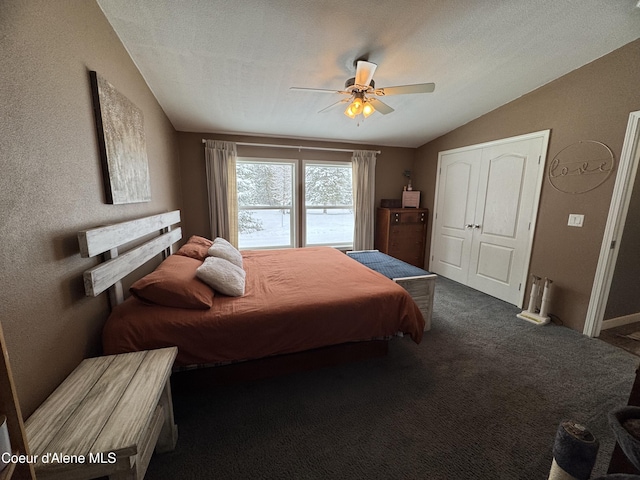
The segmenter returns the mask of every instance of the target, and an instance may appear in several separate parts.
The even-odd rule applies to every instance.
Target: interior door
[[[467,281],[467,285],[513,304],[519,305],[523,280],[528,257],[530,232],[542,145],[542,138],[533,139],[498,145],[483,149],[480,169],[478,194],[473,225],[473,236]]]
[[[521,306],[523,302],[523,290],[528,268],[536,214],[549,132],[545,131],[440,153],[430,267],[433,272],[464,284],[513,304]]]
[[[440,162],[439,177],[436,205],[438,206],[434,220],[432,247],[432,260],[429,270],[466,285],[469,266],[473,230],[469,227],[474,221],[477,192],[480,169],[481,151],[477,150],[469,150],[462,152],[455,152],[441,156]]]

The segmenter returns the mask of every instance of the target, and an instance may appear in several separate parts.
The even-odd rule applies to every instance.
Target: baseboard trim
[[[637,322],[640,322],[640,312],[628,315],[606,320],[603,321],[601,329],[603,330],[612,328]]]

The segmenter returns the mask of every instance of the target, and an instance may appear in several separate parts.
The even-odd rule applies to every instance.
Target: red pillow
[[[165,260],[151,273],[134,283],[130,288],[131,293],[142,301],[164,306],[189,309],[209,309],[213,305],[214,291],[207,285],[196,278],[196,269],[202,265],[201,261],[185,256],[171,255]]]
[[[209,248],[213,245],[212,241],[206,238],[200,236],[194,235],[175,253],[178,255],[180,255],[193,258],[202,261],[207,257],[207,253]]]

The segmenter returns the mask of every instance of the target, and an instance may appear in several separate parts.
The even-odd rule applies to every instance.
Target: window
[[[291,220],[295,215],[295,163],[284,161],[268,161],[256,160],[248,161],[238,159],[236,168],[238,203],[238,247],[244,249],[295,247],[295,230],[296,222]]]
[[[304,208],[305,226],[305,246],[323,245],[351,247],[353,241],[354,220],[353,209],[352,182],[352,168],[350,163],[333,164],[304,162],[304,182],[305,202]]]
[[[353,242],[353,232],[354,226],[351,163],[289,160],[271,160],[239,158],[237,162],[238,218],[238,240],[240,249],[279,248],[321,245],[350,248]]]

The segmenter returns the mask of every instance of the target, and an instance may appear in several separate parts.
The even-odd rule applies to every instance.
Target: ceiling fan
[[[405,94],[430,93],[434,91],[435,83],[427,83],[377,88],[373,79],[377,64],[359,59],[356,63],[356,76],[346,81],[344,90],[335,90],[300,87],[290,87],[291,90],[295,90],[326,93],[336,93],[349,96],[323,109],[319,113],[326,111],[340,104],[349,104],[343,113],[352,119],[361,114],[365,118],[377,111],[384,115],[393,112],[393,108],[379,100],[377,97]]]

